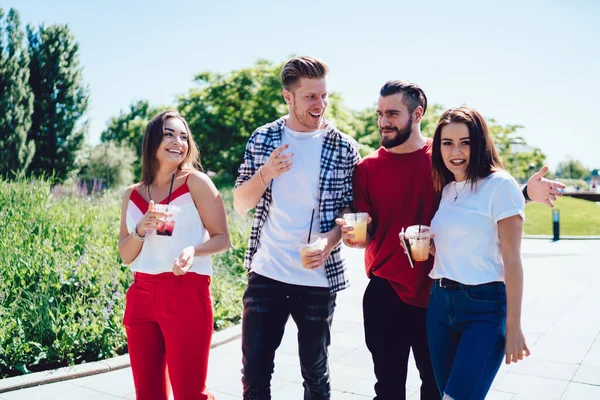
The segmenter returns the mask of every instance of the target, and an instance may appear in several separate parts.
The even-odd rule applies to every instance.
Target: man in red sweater
[[[423,136],[420,130],[420,122],[427,109],[427,99],[422,89],[414,84],[402,81],[389,81],[381,89],[377,110],[381,147],[360,162],[354,171],[354,187],[357,212],[368,212],[371,217],[365,245],[355,246],[348,242],[353,238],[350,226],[343,226],[343,241],[349,247],[365,247],[365,267],[370,280],[364,295],[363,312],[366,344],[372,355],[377,382],[375,386],[376,400],[404,399],[409,355],[412,349],[421,380],[420,398],[424,400],[441,399],[430,363],[425,321],[431,281],[428,275],[433,265],[433,256],[424,262],[414,262],[414,269],[401,249],[398,235],[402,228],[418,224],[429,225],[438,206],[439,196],[433,189],[431,156],[432,140]],[[545,166],[530,179],[523,191],[525,198],[552,206],[564,185],[542,178],[548,170]],[[345,225],[344,219],[337,219],[338,224]]]
[[[431,366],[427,341],[425,317],[431,283],[428,276],[433,264],[433,257],[424,262],[415,262],[412,269],[405,253],[400,249],[398,234],[402,228],[417,224],[429,225],[437,207],[438,201],[433,189],[431,158],[432,140],[421,135],[420,122],[427,108],[427,99],[424,93],[417,85],[400,81],[389,81],[381,89],[377,110],[382,147],[362,160],[354,172],[354,185],[356,205],[359,212],[368,212],[372,219],[368,231],[365,255],[365,264],[370,281],[364,295],[363,304],[364,327],[367,347],[372,354],[377,382],[375,386],[376,399],[405,399],[405,391],[409,354],[411,347],[422,380],[421,399],[439,400],[440,396]]]

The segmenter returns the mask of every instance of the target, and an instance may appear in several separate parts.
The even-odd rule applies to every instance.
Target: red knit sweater
[[[418,218],[419,202],[423,200],[422,225],[429,225],[437,208],[439,200],[433,190],[431,156],[432,140],[428,139],[426,145],[418,151],[406,154],[389,153],[384,147],[364,158],[356,168],[354,176],[354,186],[357,210],[368,213],[372,218],[372,239],[365,252],[366,271],[389,281],[404,303],[420,307],[427,307],[431,280],[428,275],[433,265],[433,256],[424,262],[415,262],[415,269],[411,267],[400,245],[398,235],[402,228],[419,223]]]

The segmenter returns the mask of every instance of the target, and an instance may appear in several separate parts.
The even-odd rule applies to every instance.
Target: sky
[[[595,0],[418,1],[382,0],[359,1],[317,0],[294,1],[238,0],[162,1],[0,0],[0,7],[18,9],[23,24],[67,24],[79,42],[84,78],[90,88],[91,102],[87,116],[90,122],[89,143],[96,144],[108,121],[137,100],[147,100],[154,105],[175,105],[175,98],[194,87],[193,76],[204,71],[226,73],[235,69],[250,67],[260,58],[282,63],[294,54],[318,56],[330,65],[329,90],[341,93],[347,106],[357,110],[375,105],[380,87],[389,79],[400,79],[415,82],[423,88],[430,102],[449,108],[465,104],[502,124],[517,124],[525,127],[517,132],[531,145],[542,149],[552,170],[565,159],[579,160],[589,168],[600,168],[600,130],[598,122],[600,83],[600,2]]]

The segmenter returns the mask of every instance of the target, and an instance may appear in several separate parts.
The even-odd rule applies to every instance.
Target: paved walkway
[[[523,325],[532,356],[524,362],[502,367],[487,399],[500,400],[508,399],[533,400],[537,399],[600,400],[600,241],[560,241],[555,243],[538,240],[525,240],[523,244],[523,256],[525,268],[525,287]],[[338,295],[338,305],[334,319],[330,361],[334,400],[361,400],[373,398],[374,379],[370,355],[364,344],[361,304],[362,294],[367,282],[364,272],[362,251],[346,249],[353,286]],[[84,400],[135,399],[130,368],[109,373],[0,394],[0,400]],[[240,378],[241,360],[240,339],[212,350],[208,385],[219,400],[240,399],[241,387]],[[274,400],[302,399],[302,381],[298,362],[295,325],[291,322],[287,327],[285,337],[276,357],[276,366],[272,387]],[[414,362],[411,358],[407,398],[418,399],[419,380]]]

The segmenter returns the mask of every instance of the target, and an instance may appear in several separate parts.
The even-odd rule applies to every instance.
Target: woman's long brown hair
[[[455,180],[454,176],[445,165],[441,152],[441,136],[443,127],[451,123],[463,123],[468,127],[470,142],[470,155],[466,173],[466,181],[474,188],[478,178],[486,177],[495,171],[503,169],[503,167],[486,123],[483,117],[475,110],[465,106],[449,109],[443,113],[436,127],[433,140],[432,155],[432,164],[434,188],[437,191],[441,191],[445,185]]]

